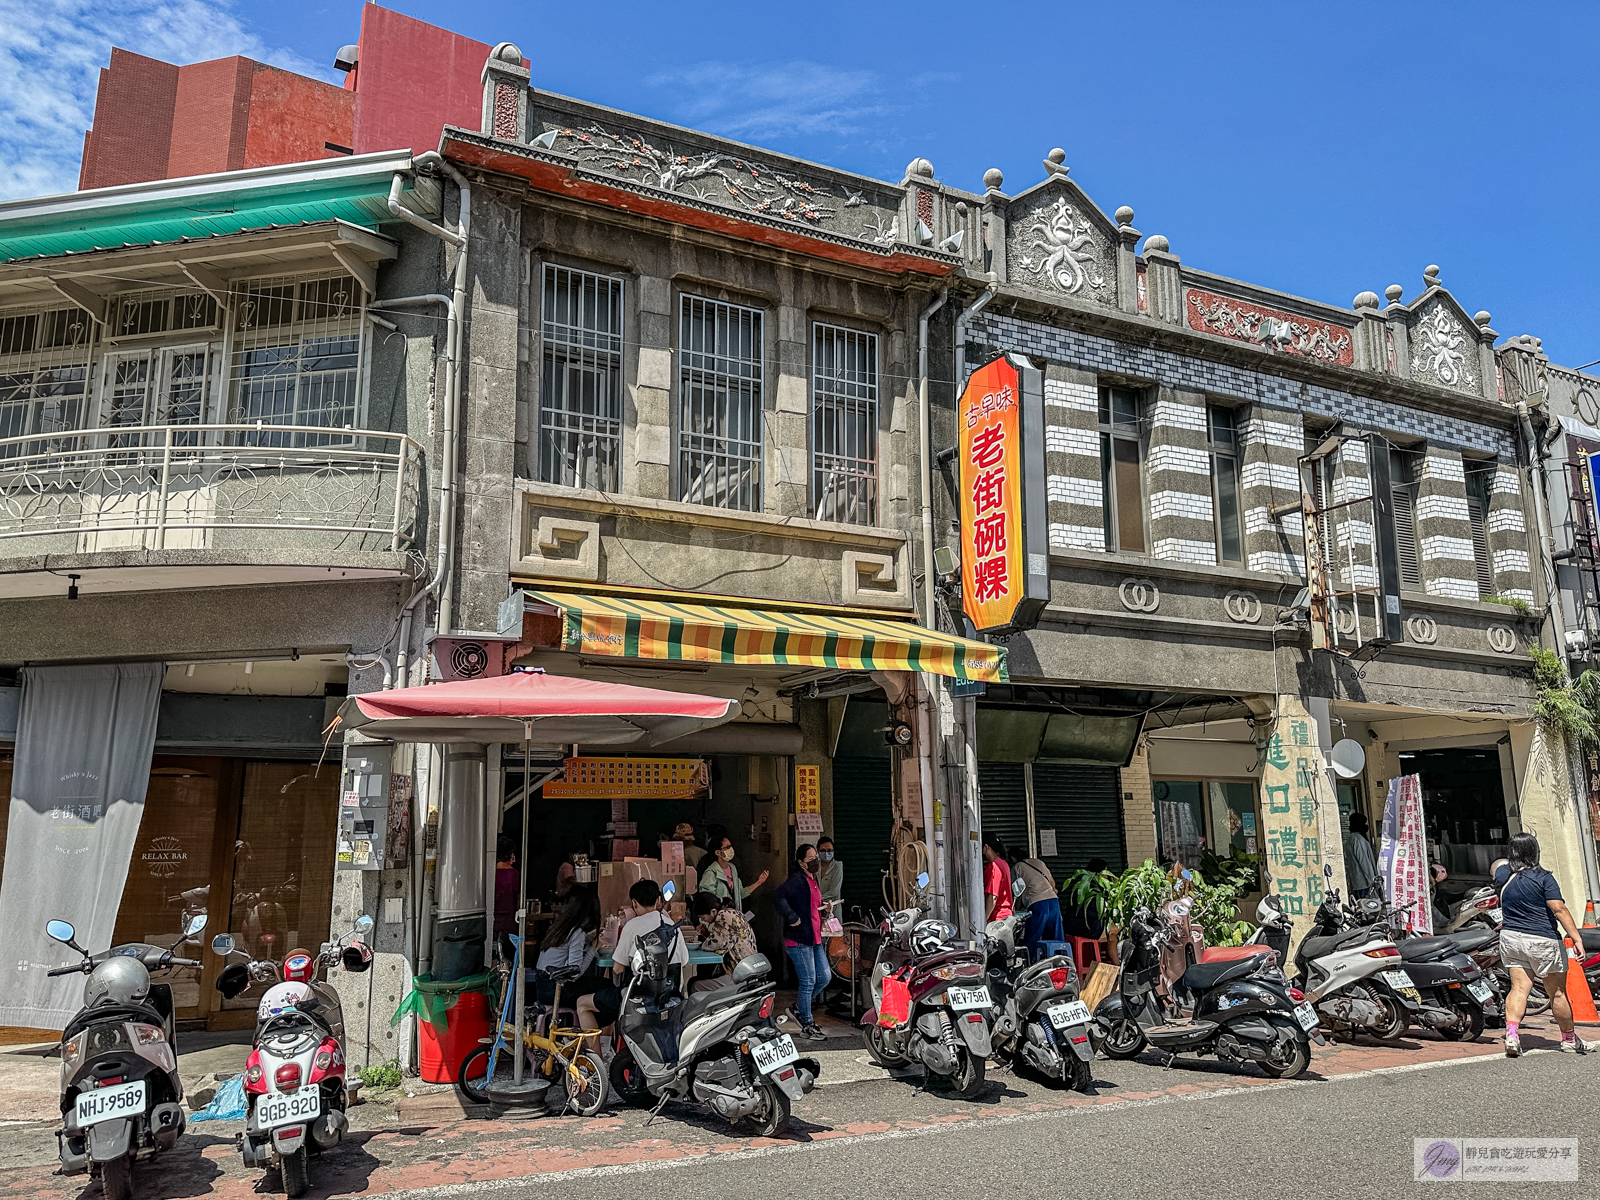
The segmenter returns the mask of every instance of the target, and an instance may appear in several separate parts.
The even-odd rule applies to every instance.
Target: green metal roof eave
[[[370,181],[349,181],[329,186],[298,187],[256,197],[216,197],[220,202],[214,209],[202,207],[195,201],[182,205],[164,204],[141,207],[134,211],[103,215],[89,210],[30,221],[0,222],[0,262],[172,242],[264,228],[337,220],[371,230],[394,220],[387,208],[387,186],[375,191]]]

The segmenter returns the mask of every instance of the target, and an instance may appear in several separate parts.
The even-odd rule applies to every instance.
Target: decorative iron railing
[[[289,546],[330,550],[399,551],[413,547],[421,483],[422,447],[404,435],[357,429],[260,423],[248,424],[129,426],[0,439],[0,545],[15,553],[82,553],[134,549],[284,549],[286,533],[294,533]]]

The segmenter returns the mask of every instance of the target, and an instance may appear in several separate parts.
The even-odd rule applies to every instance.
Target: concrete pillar
[[[1296,944],[1311,928],[1312,919],[1329,885],[1345,887],[1336,795],[1329,780],[1318,721],[1298,695],[1280,694],[1277,699],[1277,716],[1261,768],[1262,849],[1271,893],[1277,895],[1294,925],[1293,940]],[[1334,867],[1331,880],[1323,874],[1325,864]]]
[[[1120,770],[1120,796],[1123,814],[1125,852],[1129,866],[1158,858],[1157,828],[1154,812],[1147,743],[1142,738],[1128,766]]]
[[[1095,374],[1063,366],[1051,361],[1045,366],[1044,403],[1046,438],[1047,507],[1050,548],[1105,550],[1104,503],[1098,423],[1098,392]]]
[[[1366,290],[1355,297],[1353,304],[1358,316],[1355,332],[1354,345],[1355,366],[1359,369],[1382,373],[1388,373],[1387,340],[1385,330],[1386,326],[1379,309],[1380,302],[1377,294]]]
[[[1207,415],[1205,394],[1161,388],[1150,410],[1150,438],[1146,466],[1152,554],[1156,558],[1208,565],[1218,563],[1210,459],[1207,449]]]
[[[638,345],[633,376],[627,391],[627,407],[633,411],[624,413],[622,492],[657,499],[671,499],[673,457],[671,408],[673,381],[674,310],[672,288],[669,279],[647,274],[637,278]]]
[[[1468,600],[1479,600],[1475,555],[1466,498],[1464,468],[1460,452],[1430,445],[1422,462],[1416,506],[1416,529],[1421,580],[1426,594]]]
[[[1151,235],[1145,242],[1144,256],[1146,265],[1147,307],[1150,316],[1173,325],[1183,325],[1185,321],[1183,289],[1179,256],[1169,252],[1168,239],[1161,235]]]
[[[1486,536],[1490,553],[1495,592],[1503,597],[1523,599],[1531,604],[1535,601],[1530,556],[1537,552],[1536,543],[1527,530],[1533,521],[1526,509],[1522,485],[1522,471],[1514,465],[1501,463],[1496,467],[1490,489],[1488,511],[1486,515]]]
[[[1006,246],[1008,197],[1001,191],[1003,176],[999,169],[990,168],[984,175],[985,193],[980,216],[980,227],[983,239],[983,269],[1002,284],[1008,280],[1008,266]]]
[[[1267,571],[1304,576],[1303,522],[1298,509],[1275,521],[1270,512],[1275,506],[1300,503],[1300,485],[1296,461],[1304,451],[1304,436],[1298,411],[1257,403],[1252,405],[1243,427],[1243,453],[1241,471],[1241,501],[1244,511],[1246,565],[1250,571]]]
[[[810,332],[806,309],[781,302],[777,308],[772,351],[767,360],[776,365],[768,390],[763,420],[767,423],[763,439],[763,510],[777,515],[807,517],[814,516],[810,503],[809,436],[810,391],[808,370]]]
[[[1371,504],[1332,510],[1323,520],[1329,575],[1337,591],[1344,591],[1377,586],[1377,577],[1374,552],[1374,515]],[[1324,502],[1330,506],[1371,497],[1372,491],[1366,442],[1352,439],[1346,441],[1332,454],[1325,458]],[[1340,611],[1372,613],[1370,597],[1347,597],[1339,599]],[[1347,624],[1350,618],[1339,618],[1338,623],[1341,635],[1355,632],[1355,626]]]
[[[531,72],[524,66],[521,51],[513,43],[503,42],[493,48],[480,74],[483,95],[480,132],[485,135],[522,143],[527,142],[528,90]]]
[[[1115,217],[1118,223],[1116,252],[1117,293],[1119,306],[1123,312],[1134,313],[1138,311],[1138,287],[1136,245],[1142,234],[1131,225],[1135,215],[1132,207],[1124,206],[1116,210]]]
[[[1509,831],[1526,830],[1539,838],[1542,864],[1556,876],[1570,908],[1581,921],[1587,893],[1582,826],[1578,805],[1586,802],[1573,788],[1564,744],[1560,736],[1551,733],[1537,722],[1513,724],[1509,729],[1514,770],[1518,784],[1517,815]]]
[[[1410,379],[1409,327],[1406,310],[1399,304],[1404,290],[1401,285],[1391,284],[1384,291],[1388,302],[1383,314],[1387,326],[1386,333],[1388,369],[1391,374],[1404,379]]]

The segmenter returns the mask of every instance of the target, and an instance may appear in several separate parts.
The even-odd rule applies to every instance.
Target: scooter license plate
[[[1382,973],[1384,981],[1391,987],[1398,990],[1406,990],[1414,988],[1414,984],[1408,973],[1403,970],[1387,970]]]
[[[86,1128],[103,1121],[120,1118],[144,1112],[146,1100],[146,1084],[144,1079],[132,1082],[80,1092],[76,1100],[76,1118],[79,1128]]]
[[[1491,999],[1492,991],[1488,985],[1480,981],[1473,981],[1466,984],[1468,992],[1480,1003],[1486,1003]]]
[[[798,1058],[798,1053],[791,1036],[785,1034],[770,1042],[752,1044],[751,1053],[757,1067],[763,1074],[771,1074]]]
[[[287,1095],[271,1095],[262,1097],[257,1106],[257,1124],[260,1129],[269,1130],[292,1124],[297,1124],[314,1119],[321,1114],[320,1091],[315,1087]]]
[[[946,994],[949,1006],[958,1011],[963,1010],[987,1008],[991,1006],[990,994],[986,986],[968,988],[960,987],[948,987]]]
[[[1053,1028],[1063,1030],[1073,1026],[1089,1024],[1092,1018],[1087,1005],[1078,1000],[1052,1006],[1046,1011]]]
[[[1497,908],[1488,911],[1488,916],[1496,926],[1501,925],[1503,920],[1501,909]]]
[[[1315,1030],[1320,1023],[1320,1019],[1314,1007],[1309,1003],[1300,1003],[1295,1006],[1294,1012],[1296,1019],[1305,1031],[1310,1032]]]

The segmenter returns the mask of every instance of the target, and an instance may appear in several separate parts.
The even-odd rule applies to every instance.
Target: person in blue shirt
[[[1542,980],[1562,1035],[1561,1050],[1585,1055],[1600,1048],[1600,1044],[1587,1042],[1576,1035],[1571,1007],[1566,991],[1568,953],[1560,934],[1563,927],[1575,946],[1583,945],[1580,930],[1566,905],[1556,878],[1539,865],[1540,849],[1535,835],[1523,831],[1510,839],[1510,861],[1495,872],[1495,885],[1500,894],[1502,914],[1501,957],[1511,976],[1512,986],[1506,1001],[1506,1030],[1504,1046],[1506,1057],[1518,1057],[1522,1051],[1519,1028],[1535,977]]]

